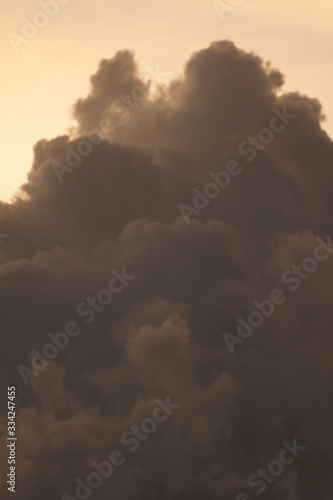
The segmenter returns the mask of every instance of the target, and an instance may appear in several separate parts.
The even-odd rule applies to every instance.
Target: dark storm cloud
[[[10,235],[1,246],[0,290],[2,306],[2,352],[10,353],[2,362],[4,384],[19,386],[18,500],[60,499],[65,492],[75,497],[76,478],[84,479],[93,471],[91,463],[105,461],[114,448],[122,451],[127,460],[90,497],[95,498],[194,500],[234,499],[243,491],[256,498],[255,488],[247,486],[248,477],[278,457],[284,440],[308,447],[304,453],[266,488],[265,497],[274,500],[327,500],[331,497],[332,435],[331,290],[333,259],[330,253],[293,293],[282,278],[284,273],[313,255],[318,236],[332,235],[332,141],[321,128],[322,110],[318,101],[297,93],[282,93],[283,75],[256,56],[240,50],[225,40],[192,55],[181,77],[152,95],[130,52],[121,50],[111,60],[103,60],[91,81],[91,93],[73,106],[77,125],[70,135],[36,143],[34,162],[20,196],[12,204],[0,204],[0,231]],[[281,289],[286,299],[232,355],[223,339],[223,332],[236,333],[237,317],[247,318],[254,308],[253,302],[266,300],[274,289]],[[83,329],[37,376],[31,375],[27,388],[18,374],[17,365],[31,366],[31,349],[41,352],[50,332],[57,334],[72,319]],[[179,212],[179,204],[192,205],[195,187],[202,193],[212,171],[219,172],[233,159],[243,170],[187,224]],[[156,398],[168,398],[180,408],[132,453],[119,441],[123,433],[152,414]],[[124,269],[136,279],[88,324],[76,312],[77,305],[107,286],[111,271]],[[270,124],[276,108],[282,114],[284,108],[295,117],[249,164],[238,146]],[[101,128],[104,119],[112,123],[76,168],[67,165],[69,151],[80,151],[80,141]],[[68,166],[59,183],[53,162]]]

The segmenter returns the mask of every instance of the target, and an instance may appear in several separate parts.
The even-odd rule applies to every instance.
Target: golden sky
[[[331,95],[333,68],[331,54],[333,43],[331,24],[333,5],[330,0],[307,2],[299,0],[229,0],[230,4],[238,4],[220,19],[212,0],[170,0],[166,2],[149,0],[134,1],[130,0],[62,0],[57,13],[46,20],[46,24],[26,43],[19,43],[15,52],[7,33],[20,35],[24,24],[23,18],[32,19],[41,8],[42,0],[20,0],[10,3],[1,0],[2,6],[0,25],[2,34],[1,43],[2,78],[0,84],[2,99],[2,122],[1,141],[2,153],[0,199],[8,201],[20,185],[24,182],[32,160],[32,146],[41,138],[51,138],[64,133],[70,124],[70,110],[74,101],[88,92],[89,77],[96,69],[100,59],[112,57],[117,50],[124,48],[132,49],[143,73],[149,68],[164,73],[165,82],[180,73],[183,65],[195,50],[204,48],[212,41],[230,39],[241,48],[255,52],[281,70],[286,77],[285,90],[297,90],[321,101],[328,120],[322,125],[333,137],[333,106]]]

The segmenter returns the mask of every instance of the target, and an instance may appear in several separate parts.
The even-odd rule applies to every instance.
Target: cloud
[[[103,60],[92,78],[89,94],[75,103],[72,111],[77,125],[65,136],[40,140],[34,147],[34,161],[26,183],[12,204],[0,203],[1,232],[10,235],[1,247],[0,288],[2,306],[3,384],[17,384],[18,458],[17,500],[59,499],[65,492],[75,497],[75,477],[85,478],[91,471],[91,462],[106,460],[112,449],[119,449],[121,434],[151,415],[156,399],[169,397],[181,408],[134,454],[126,454],[126,463],[92,495],[101,500],[111,495],[125,500],[153,498],[202,500],[233,499],[244,490],[252,497],[256,494],[247,484],[247,477],[279,456],[282,441],[296,438],[308,450],[266,489],[270,499],[327,500],[331,495],[332,435],[331,291],[332,259],[326,260],[294,293],[286,288],[280,276],[314,252],[316,237],[332,235],[332,142],[320,125],[323,115],[319,101],[297,93],[283,93],[284,76],[256,55],[239,50],[232,42],[221,40],[191,56],[181,77],[150,93],[150,83],[140,71],[131,52],[122,50],[109,60]],[[253,309],[253,300],[262,301],[276,288],[283,289],[288,300],[231,356],[222,333],[236,330],[238,316],[246,317]],[[41,349],[48,339],[47,334],[60,332],[69,320],[77,320],[83,332],[38,375],[32,375],[26,388],[17,371],[18,364],[30,365],[32,348]],[[233,159],[242,166],[242,172],[187,225],[178,210],[179,203],[192,204],[194,187],[202,191],[212,171],[219,172]],[[123,269],[137,278],[89,325],[76,315],[77,304],[93,296],[109,281],[111,269]],[[237,146],[269,125],[274,109],[285,109],[297,117],[248,163]],[[88,155],[59,181],[52,166],[56,162],[66,165],[68,151],[77,151],[80,142],[105,120],[112,123]]]

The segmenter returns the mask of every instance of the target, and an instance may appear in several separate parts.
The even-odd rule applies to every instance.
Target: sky
[[[3,159],[1,171],[0,199],[8,202],[24,181],[32,163],[34,144],[42,137],[49,139],[67,131],[71,123],[71,108],[78,95],[86,95],[89,77],[95,71],[99,59],[111,57],[120,48],[134,49],[142,73],[150,69],[161,72],[161,82],[166,82],[181,73],[188,54],[218,40],[230,39],[245,50],[254,51],[286,75],[285,89],[298,91],[319,99],[323,106],[328,121],[322,125],[333,136],[333,106],[331,96],[333,36],[331,26],[333,7],[329,0],[306,2],[299,0],[244,0],[220,18],[212,0],[171,0],[167,2],[120,0],[96,0],[92,6],[90,0],[70,0],[59,8],[58,13],[46,23],[28,43],[20,43],[15,51],[8,37],[9,32],[20,35],[24,23],[21,18],[31,19],[40,8],[38,2],[33,0],[19,0],[9,4],[1,0],[2,8],[0,24],[1,40],[0,45],[3,76],[0,83],[3,121],[1,135]]]
[[[13,176],[11,191],[19,193],[10,201],[0,201],[0,300],[1,304],[0,379],[7,404],[0,407],[0,433],[7,444],[0,452],[0,497],[21,500],[252,500],[261,495],[268,500],[331,500],[333,495],[332,310],[333,240],[333,143],[322,108],[329,110],[327,77],[330,70],[328,16],[292,1],[284,10],[284,4],[241,3],[222,20],[212,5],[196,2],[187,7],[151,3],[102,5],[70,2],[47,3],[58,11],[42,31],[24,42],[11,31],[10,39],[19,52],[3,58],[13,84],[1,82],[7,116],[1,166],[14,162],[23,168]],[[22,4],[15,4],[15,20],[29,16],[47,23],[48,18]],[[1,22],[18,29],[8,12]]]

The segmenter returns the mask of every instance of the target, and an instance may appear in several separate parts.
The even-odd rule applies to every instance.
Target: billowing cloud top
[[[17,500],[83,498],[89,488],[77,491],[77,477],[84,481],[95,470],[91,464],[105,461],[114,448],[122,452],[127,460],[90,493],[93,499],[211,500],[255,498],[261,486],[268,500],[330,500],[332,493],[332,333],[331,277],[332,273],[332,142],[320,125],[323,115],[319,101],[297,93],[282,93],[283,75],[255,55],[241,50],[224,40],[192,55],[179,79],[156,90],[136,66],[133,54],[125,50],[102,62],[91,80],[90,94],[73,105],[77,126],[68,135],[35,144],[35,159],[20,196],[12,204],[0,203],[0,232],[10,235],[1,242],[0,290],[2,306],[3,386],[17,385]],[[167,401],[180,407],[131,453],[121,440],[124,433],[152,415],[157,400]],[[267,473],[272,481],[247,478],[279,458],[284,443],[295,441],[307,449],[280,474]],[[1,421],[6,433],[6,414]]]

